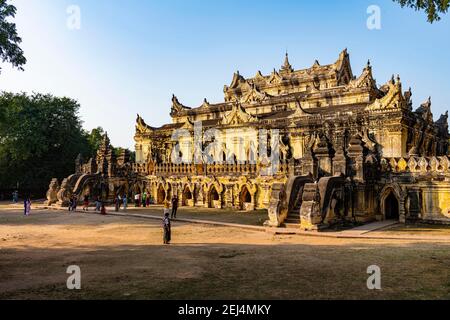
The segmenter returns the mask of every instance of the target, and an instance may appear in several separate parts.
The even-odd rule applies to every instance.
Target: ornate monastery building
[[[316,61],[310,69],[293,70],[287,55],[282,67],[268,75],[257,72],[255,76],[247,79],[236,72],[230,85],[224,87],[224,102],[213,104],[205,100],[201,106],[193,108],[185,106],[174,95],[171,110],[172,123],[158,128],[151,127],[138,115],[136,126],[136,163],[130,163],[128,154],[124,151],[116,160],[106,137],[96,159],[91,159],[86,163],[77,158],[76,173],[63,181],[61,187],[56,179],[52,181],[48,195],[49,202],[66,205],[71,194],[99,196],[112,200],[118,193],[132,195],[146,191],[160,204],[177,194],[181,206],[228,208],[250,211],[257,209],[268,209],[267,226],[295,225],[308,230],[316,230],[344,221],[370,222],[375,220],[394,219],[404,222],[421,220],[431,222],[450,223],[450,176],[448,112],[434,122],[430,98],[416,109],[412,104],[411,89],[404,91],[399,76],[393,78],[379,87],[372,75],[372,68],[369,62],[359,76],[354,76],[350,63],[349,55],[345,49],[334,64],[321,65]]]

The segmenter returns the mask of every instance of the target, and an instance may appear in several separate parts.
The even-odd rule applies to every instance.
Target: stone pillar
[[[303,153],[304,147],[304,137],[300,136],[292,136],[291,139],[291,144],[293,151],[293,158],[299,160],[297,159],[302,159],[304,156],[304,151]]]
[[[196,202],[195,206],[200,207],[204,207],[204,192],[203,187],[202,185],[198,183],[195,187],[196,191],[195,190],[196,196]]]
[[[333,167],[332,156],[330,147],[326,137],[322,136],[319,143],[318,143],[316,148],[314,151],[315,157],[317,158],[318,162],[319,175],[322,176],[330,176],[332,175]]]
[[[334,176],[338,176],[342,174],[346,175],[347,170],[346,169],[347,160],[345,156],[344,151],[342,147],[338,147],[336,151],[335,157],[333,159],[333,171],[332,173]]]
[[[225,185],[224,199],[223,200],[225,209],[226,208],[233,208],[233,189],[234,185],[230,184],[226,184],[228,185]]]
[[[360,135],[356,135],[351,138],[348,149],[349,165],[350,170],[349,175],[352,176],[355,181],[362,182],[364,181],[364,148],[363,146],[364,144]]]

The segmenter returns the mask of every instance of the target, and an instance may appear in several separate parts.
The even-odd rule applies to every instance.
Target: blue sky
[[[200,105],[205,97],[211,102],[223,102],[223,85],[229,85],[236,70],[246,77],[254,76],[258,69],[267,75],[274,67],[279,69],[288,50],[292,66],[297,69],[310,67],[316,58],[323,64],[333,63],[344,48],[349,48],[354,73],[358,76],[370,58],[378,84],[383,84],[394,74],[400,74],[405,90],[412,86],[414,102],[416,106],[432,95],[435,118],[449,109],[450,93],[448,76],[450,72],[450,20],[448,15],[435,25],[427,23],[425,14],[401,8],[390,0],[303,1],[299,0],[153,0],[11,0],[18,8],[16,21],[28,62],[24,73],[3,65],[0,77],[0,90],[49,93],[68,96],[79,101],[81,105],[80,115],[87,130],[100,125],[109,132],[113,145],[132,148],[136,114],[140,113],[151,126],[159,126],[170,121],[171,94],[175,93],[183,104],[194,107]],[[381,30],[370,30],[366,27],[367,9],[371,4],[381,7]],[[81,11],[81,30],[71,30],[66,25],[69,5],[78,5]]]

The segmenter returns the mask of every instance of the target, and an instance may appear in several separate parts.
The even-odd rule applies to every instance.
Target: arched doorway
[[[247,186],[243,186],[240,194],[239,201],[240,201],[239,205],[241,210],[246,210],[246,204],[251,204],[252,202],[252,198]]]
[[[220,206],[220,204],[218,202],[220,201],[220,197],[215,186],[214,185],[211,189],[210,193],[209,202],[210,202],[209,205],[210,208],[215,208]]]
[[[164,204],[164,202],[166,199],[166,192],[162,184],[160,184],[158,188],[157,195],[157,204]]]
[[[193,199],[193,195],[188,186],[186,186],[183,192],[183,197],[182,201],[183,206],[193,206],[194,204]]]
[[[385,219],[388,220],[399,220],[400,216],[399,209],[399,203],[393,192],[391,192],[385,200]]]

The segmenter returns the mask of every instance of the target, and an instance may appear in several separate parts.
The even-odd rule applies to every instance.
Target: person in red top
[[[101,213],[102,215],[106,215],[106,209],[105,204],[102,200],[101,209]]]

